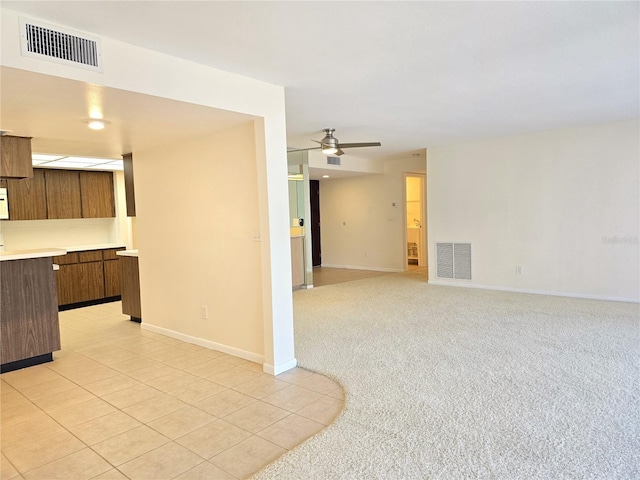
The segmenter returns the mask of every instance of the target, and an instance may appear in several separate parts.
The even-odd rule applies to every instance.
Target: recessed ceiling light
[[[103,120],[93,119],[88,122],[88,124],[89,128],[95,130],[100,130],[104,129],[107,122]]]

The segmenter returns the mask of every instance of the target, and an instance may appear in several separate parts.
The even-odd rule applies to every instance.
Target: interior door
[[[310,180],[310,197],[311,219],[310,225],[311,231],[312,255],[312,266],[320,266],[322,262],[321,259],[321,248],[320,223],[319,180]]]

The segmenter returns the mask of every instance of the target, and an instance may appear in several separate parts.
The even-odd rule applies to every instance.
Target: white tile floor
[[[325,377],[297,368],[276,377],[263,374],[261,365],[144,330],[120,313],[120,301],[60,313],[62,350],[55,353],[53,362],[1,375],[0,399],[1,479],[173,479],[235,479],[246,478],[331,423],[343,407],[343,393],[338,384]]]

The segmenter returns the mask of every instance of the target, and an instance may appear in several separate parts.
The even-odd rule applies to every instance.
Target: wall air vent
[[[327,157],[327,164],[332,165],[340,166],[341,165],[341,161],[339,157]]]
[[[21,50],[22,55],[91,70],[102,72],[100,41],[97,37],[92,37],[82,33],[59,27],[21,18],[20,22],[21,28],[20,32]]]
[[[471,280],[471,243],[436,243],[437,270],[436,275],[440,278],[462,279]]]

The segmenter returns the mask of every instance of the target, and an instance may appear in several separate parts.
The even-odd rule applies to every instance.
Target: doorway
[[[320,227],[320,210],[319,187],[319,180],[310,180],[310,209],[311,207],[310,218],[311,241],[312,247],[312,267],[321,266],[321,250]]]
[[[408,270],[424,270],[428,272],[426,214],[426,175],[422,174],[408,173],[405,177],[406,222],[405,224],[406,232],[406,264]]]

